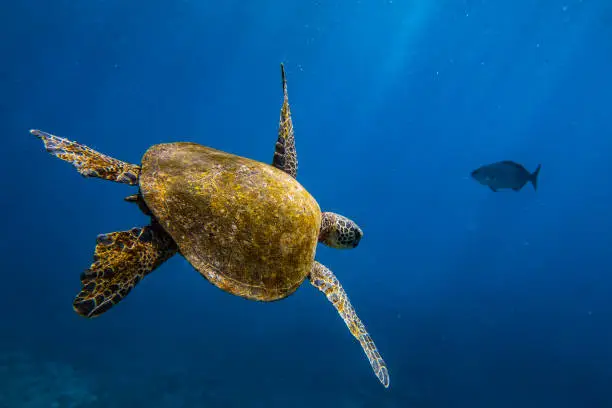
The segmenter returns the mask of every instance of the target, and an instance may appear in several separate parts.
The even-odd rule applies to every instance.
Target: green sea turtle
[[[282,82],[284,98],[281,110],[278,136],[271,165],[192,143],[179,142],[153,145],[145,153],[139,166],[109,157],[83,145],[37,130],[30,132],[41,139],[49,153],[72,164],[84,177],[95,177],[140,187],[138,193],[125,198],[151,217],[151,224],[144,227],[98,235],[92,265],[81,276],[82,289],[73,302],[74,310],[80,315],[91,318],[104,313],[124,298],[139,281],[177,253],[185,257],[198,272],[214,285],[229,293],[255,301],[275,301],[289,296],[307,279],[331,301],[355,338],[359,341],[377,377],[386,388],[390,385],[387,367],[365,327],[357,315],[339,281],[329,269],[315,260],[317,241],[338,249],[357,247],[363,232],[354,222],[343,216],[329,212],[322,212],[317,202],[297,180],[297,157],[284,68],[281,63]]]

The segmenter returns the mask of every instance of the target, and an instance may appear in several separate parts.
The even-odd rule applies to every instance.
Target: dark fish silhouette
[[[494,193],[500,189],[511,189],[518,192],[527,182],[531,182],[535,191],[537,189],[538,175],[541,168],[540,163],[532,174],[520,164],[510,161],[501,161],[499,162],[483,166],[475,170],[470,175],[481,184],[488,186]]]

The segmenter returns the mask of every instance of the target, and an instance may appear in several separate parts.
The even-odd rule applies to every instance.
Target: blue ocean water
[[[23,0],[0,5],[0,124],[4,145],[0,162],[2,201],[0,328],[0,407],[312,407],[587,408],[612,407],[612,307],[611,202],[612,3],[605,0],[431,0],[260,2],[70,0]],[[335,272],[388,364],[391,388],[381,387],[360,348],[326,298],[307,283],[283,302],[258,303],[231,296],[206,282],[182,257],[173,258],[141,282],[124,301],[100,317],[89,321],[72,312],[71,302],[80,288],[79,275],[90,264],[97,234],[146,225],[148,219],[122,198],[134,192],[130,186],[81,177],[71,166],[48,155],[28,130],[35,127],[77,141],[122,160],[137,163],[150,144],[188,140],[269,163],[272,158],[282,100],[279,63],[286,67],[300,166],[298,178],[324,208],[354,219],[366,233],[358,249],[343,252],[319,245],[317,259]],[[516,160],[532,171],[542,163],[538,189],[494,193],[468,177],[474,167],[500,160]]]

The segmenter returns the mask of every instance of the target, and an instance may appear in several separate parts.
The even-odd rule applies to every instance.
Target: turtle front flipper
[[[172,239],[158,224],[141,228],[134,228],[128,231],[114,232],[98,236],[92,265],[81,276],[82,289],[75,299],[73,305],[74,309],[78,314],[89,318],[97,316],[105,312],[124,298],[137,283],[177,252],[177,246]]]
[[[38,130],[31,130],[30,133],[43,141],[47,152],[57,157],[70,163],[85,177],[95,177],[131,185],[137,185],[140,172],[140,166],[127,163],[102,154],[88,147],[72,141]]]
[[[323,265],[315,261],[314,265],[309,277],[310,282],[322,292],[335,307],[354,337],[359,341],[376,375],[385,388],[389,388],[389,375],[387,367],[371,337],[356,313],[339,281],[331,271]]]
[[[296,179],[297,175],[297,168],[298,166],[293,125],[291,115],[288,97],[286,77],[283,64],[281,64],[281,70],[283,91],[284,97],[280,115],[278,138],[276,143],[273,161],[273,165],[277,168],[284,171]]]

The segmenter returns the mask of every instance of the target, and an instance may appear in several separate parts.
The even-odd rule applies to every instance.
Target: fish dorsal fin
[[[508,160],[503,160],[505,161],[501,161],[500,163],[513,166],[514,167],[522,168],[523,167],[519,164],[515,162]]]

